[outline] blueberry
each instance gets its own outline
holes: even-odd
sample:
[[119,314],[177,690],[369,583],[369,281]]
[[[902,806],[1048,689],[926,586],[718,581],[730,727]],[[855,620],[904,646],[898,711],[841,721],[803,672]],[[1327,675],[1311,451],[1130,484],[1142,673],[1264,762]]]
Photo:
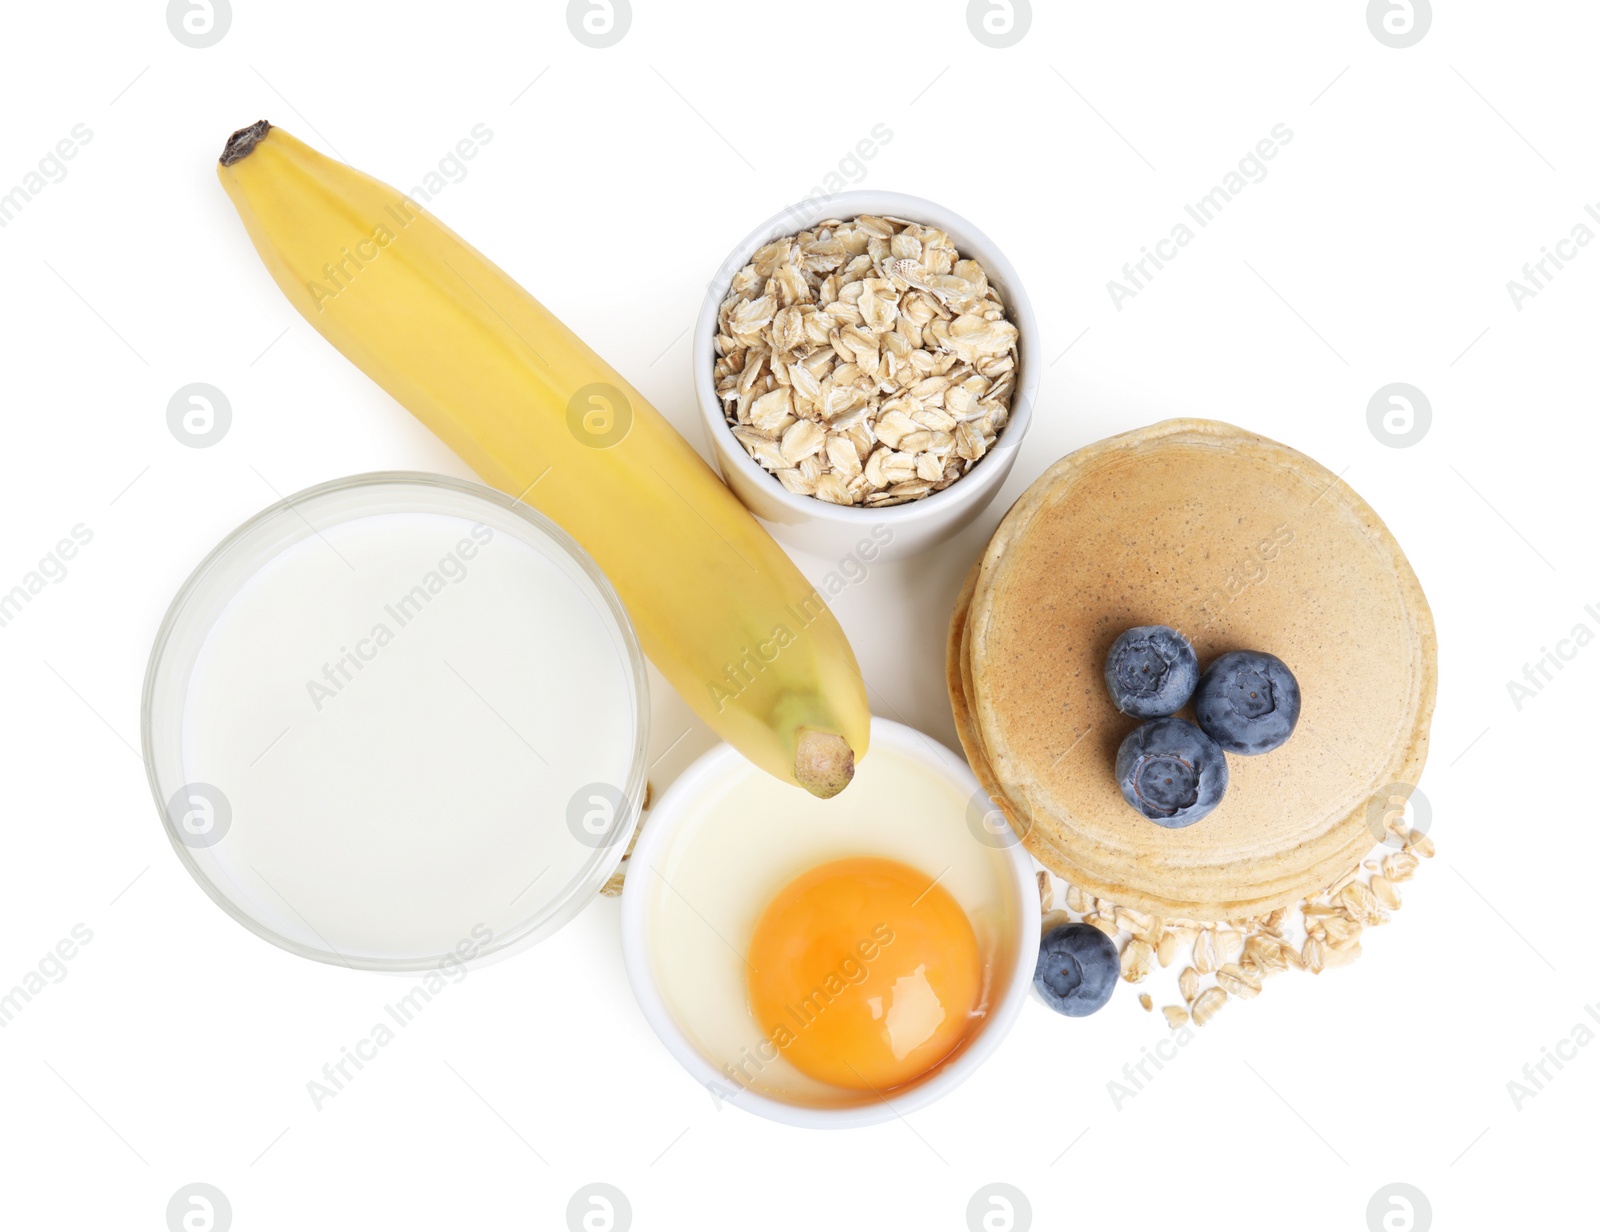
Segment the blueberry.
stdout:
[[1187,703],[1199,678],[1198,660],[1188,641],[1177,631],[1166,625],[1132,627],[1120,635],[1112,645],[1105,664],[1105,679],[1113,704],[1125,714],[1142,719],[1172,715]]
[[1166,717],[1143,722],[1123,740],[1116,757],[1116,772],[1124,798],[1144,816],[1166,828],[1185,828],[1207,815],[1220,803],[1228,784],[1228,767],[1223,749],[1195,724],[1181,718]]
[[1207,734],[1229,752],[1248,755],[1264,753],[1281,746],[1292,734],[1301,710],[1301,692],[1294,676],[1284,662],[1269,654],[1253,651],[1236,651],[1223,654],[1209,666],[1199,684],[1193,701],[1197,722]]
[[1052,929],[1042,937],[1034,979],[1035,986],[1047,1005],[1061,1014],[1076,1017],[1088,1016],[1104,1006],[1110,999],[1119,975],[1120,962],[1115,943],[1098,928],[1084,923],[1068,923]]

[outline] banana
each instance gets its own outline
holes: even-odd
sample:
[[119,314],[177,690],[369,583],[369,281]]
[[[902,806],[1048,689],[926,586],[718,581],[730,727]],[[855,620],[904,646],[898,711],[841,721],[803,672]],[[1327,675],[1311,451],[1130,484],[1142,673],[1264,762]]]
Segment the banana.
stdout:
[[485,482],[541,510],[573,535],[608,575],[635,623],[643,650],[699,716],[757,766],[826,799],[844,788],[867,749],[870,714],[860,670],[847,639],[822,597],[680,434],[625,380],[505,273],[404,195],[262,121],[231,136],[217,172],[262,260],[290,302],[322,335],[451,447]]

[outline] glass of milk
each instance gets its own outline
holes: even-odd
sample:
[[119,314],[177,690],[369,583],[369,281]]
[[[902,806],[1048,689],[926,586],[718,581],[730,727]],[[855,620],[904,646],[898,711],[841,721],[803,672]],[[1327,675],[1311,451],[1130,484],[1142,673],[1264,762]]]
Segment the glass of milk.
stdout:
[[509,953],[555,930],[585,907],[619,864],[638,820],[644,790],[648,703],[644,662],[629,621],[607,579],[571,538],[539,513],[491,489],[438,476],[388,472],[338,480],[290,497],[238,528],[195,570],[170,607],[149,662],[143,705],[143,745],[152,790],[174,849],[202,888],[235,919],[268,941],[306,957],[359,969],[413,971]]

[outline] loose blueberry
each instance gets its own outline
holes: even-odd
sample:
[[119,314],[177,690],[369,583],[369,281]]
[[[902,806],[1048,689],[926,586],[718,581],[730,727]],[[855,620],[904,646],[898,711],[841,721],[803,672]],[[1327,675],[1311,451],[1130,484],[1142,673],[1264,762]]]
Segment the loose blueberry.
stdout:
[[1195,823],[1216,808],[1226,791],[1229,775],[1224,749],[1193,723],[1181,718],[1167,717],[1144,722],[1122,741],[1116,759],[1116,774],[1125,799],[1145,817],[1166,828],[1181,828]]
[[1269,752],[1286,742],[1295,728],[1301,708],[1301,693],[1294,675],[1282,661],[1272,655],[1255,651],[1236,651],[1223,654],[1210,665],[1202,677],[1194,698],[1195,715],[1200,728],[1230,753],[1252,755]]
[[1105,667],[1105,679],[1113,704],[1125,714],[1142,719],[1172,715],[1187,703],[1199,678],[1198,662],[1192,647],[1182,635],[1170,627],[1157,625],[1131,628],[1119,636],[1110,648]]
[[1041,941],[1034,982],[1045,1003],[1061,1014],[1076,1017],[1088,1016],[1103,1007],[1110,999],[1119,975],[1120,963],[1116,946],[1108,936],[1096,927],[1082,923],[1068,923],[1057,927],[1045,934]]

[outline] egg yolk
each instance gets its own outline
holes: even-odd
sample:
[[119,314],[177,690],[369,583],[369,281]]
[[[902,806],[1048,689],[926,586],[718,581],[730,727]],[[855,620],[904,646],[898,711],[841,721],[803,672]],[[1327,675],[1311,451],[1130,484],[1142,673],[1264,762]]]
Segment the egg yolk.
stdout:
[[912,1081],[945,1059],[965,1038],[980,1007],[982,967],[977,939],[966,914],[935,877],[896,861],[877,858],[850,858],[818,866],[780,890],[759,918],[749,949],[748,1000],[757,1022],[782,1055],[806,1075],[840,1087],[882,1092]]

